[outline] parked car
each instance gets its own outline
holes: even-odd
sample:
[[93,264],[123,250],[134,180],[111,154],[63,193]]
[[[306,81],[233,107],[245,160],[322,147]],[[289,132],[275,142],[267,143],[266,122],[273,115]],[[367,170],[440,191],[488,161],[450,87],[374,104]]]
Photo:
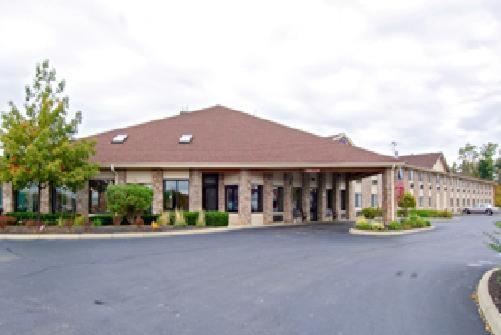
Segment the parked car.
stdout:
[[466,214],[480,214],[493,215],[493,214],[498,212],[498,209],[489,204],[480,203],[472,207],[466,207],[463,209],[463,213]]

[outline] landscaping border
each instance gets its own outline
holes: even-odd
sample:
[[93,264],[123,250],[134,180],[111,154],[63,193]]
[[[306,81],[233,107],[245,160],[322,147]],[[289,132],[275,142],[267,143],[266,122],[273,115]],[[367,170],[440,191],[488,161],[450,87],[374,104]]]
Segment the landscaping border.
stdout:
[[285,224],[281,223],[279,224],[270,224],[255,226],[227,226],[195,228],[169,231],[160,231],[156,232],[152,231],[146,232],[125,232],[103,233],[76,233],[54,234],[0,234],[0,240],[27,240],[81,240],[104,239],[116,239],[139,238],[149,238],[158,237],[179,236],[188,235],[209,234],[214,233],[235,231],[247,229],[253,229],[279,227],[296,226],[303,226],[314,225],[317,223],[301,223]]
[[405,230],[385,231],[378,231],[362,230],[354,228],[350,228],[349,233],[353,235],[379,236],[396,236],[412,234],[417,233],[430,231],[435,229],[437,227],[433,226],[429,226],[429,227],[410,229]]
[[478,299],[479,309],[483,316],[492,334],[497,335],[501,335],[501,314],[495,306],[489,293],[488,287],[488,283],[491,276],[495,271],[499,270],[499,268],[493,268],[485,273],[480,280],[477,289],[477,295]]

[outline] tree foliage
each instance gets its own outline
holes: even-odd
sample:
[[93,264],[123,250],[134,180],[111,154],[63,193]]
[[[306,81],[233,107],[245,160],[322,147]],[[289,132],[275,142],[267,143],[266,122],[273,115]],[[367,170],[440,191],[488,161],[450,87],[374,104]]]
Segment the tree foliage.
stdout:
[[136,184],[120,184],[116,185],[108,185],[106,192],[106,196],[108,211],[112,213],[127,217],[127,220],[132,224],[134,218],[142,213],[151,206],[153,195],[153,191],[148,187]]
[[398,205],[399,207],[403,208],[404,212],[404,216],[407,217],[408,215],[408,209],[411,208],[415,208],[416,206],[416,201],[413,195],[409,192],[405,192],[402,198],[399,200]]
[[64,94],[65,80],[57,81],[55,69],[49,67],[48,60],[36,65],[36,73],[33,83],[25,87],[25,102],[22,108],[18,108],[13,102],[9,102],[9,110],[2,113],[2,125],[0,131],[0,141],[3,146],[3,154],[0,158],[0,179],[5,182],[10,181],[15,189],[20,189],[33,184],[37,185],[40,190],[50,186],[64,186],[74,191],[83,186],[85,181],[98,172],[98,166],[89,162],[89,158],[95,153],[94,143],[86,140],[74,140],[78,127],[82,120],[81,112],[76,112],[72,118],[68,115],[69,103],[69,97]]
[[458,163],[454,162],[451,170],[456,173],[460,173],[469,176],[476,177],[488,180],[492,180],[496,179],[501,182],[500,170],[501,172],[501,157],[495,158],[496,154],[501,155],[497,152],[498,144],[490,142],[480,147],[467,143],[465,146],[460,148],[458,152]]

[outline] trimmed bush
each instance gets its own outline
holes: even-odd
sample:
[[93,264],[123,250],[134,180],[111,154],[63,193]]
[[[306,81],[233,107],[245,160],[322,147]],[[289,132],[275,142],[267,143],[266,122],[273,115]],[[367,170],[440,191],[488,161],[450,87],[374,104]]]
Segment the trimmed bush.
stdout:
[[377,208],[367,207],[369,208],[364,208],[361,210],[361,214],[365,217],[369,219],[373,219],[376,217],[382,217],[382,210],[381,208]]
[[205,213],[205,220],[206,226],[228,226],[229,220],[229,214],[226,212],[209,211]]
[[400,222],[396,221],[393,221],[389,223],[387,227],[389,231],[390,230],[402,230],[402,226]]
[[[425,217],[435,217],[448,218],[452,218],[452,214],[451,212],[446,210],[424,209],[413,209],[409,211],[409,215],[411,216],[416,215],[414,216]],[[399,209],[397,213],[398,216],[404,216],[404,211]]]
[[199,212],[184,212],[184,217],[187,225],[191,226],[195,226],[197,223],[199,216]]

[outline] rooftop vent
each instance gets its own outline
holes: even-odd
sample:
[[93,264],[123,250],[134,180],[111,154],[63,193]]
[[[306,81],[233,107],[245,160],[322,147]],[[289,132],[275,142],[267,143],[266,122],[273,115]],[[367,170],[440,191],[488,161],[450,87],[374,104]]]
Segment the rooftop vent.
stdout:
[[125,142],[128,137],[128,135],[126,134],[119,134],[114,137],[113,138],[111,142],[113,144],[121,144]]
[[192,134],[182,134],[179,139],[179,143],[182,144],[190,144],[192,142],[193,136]]

